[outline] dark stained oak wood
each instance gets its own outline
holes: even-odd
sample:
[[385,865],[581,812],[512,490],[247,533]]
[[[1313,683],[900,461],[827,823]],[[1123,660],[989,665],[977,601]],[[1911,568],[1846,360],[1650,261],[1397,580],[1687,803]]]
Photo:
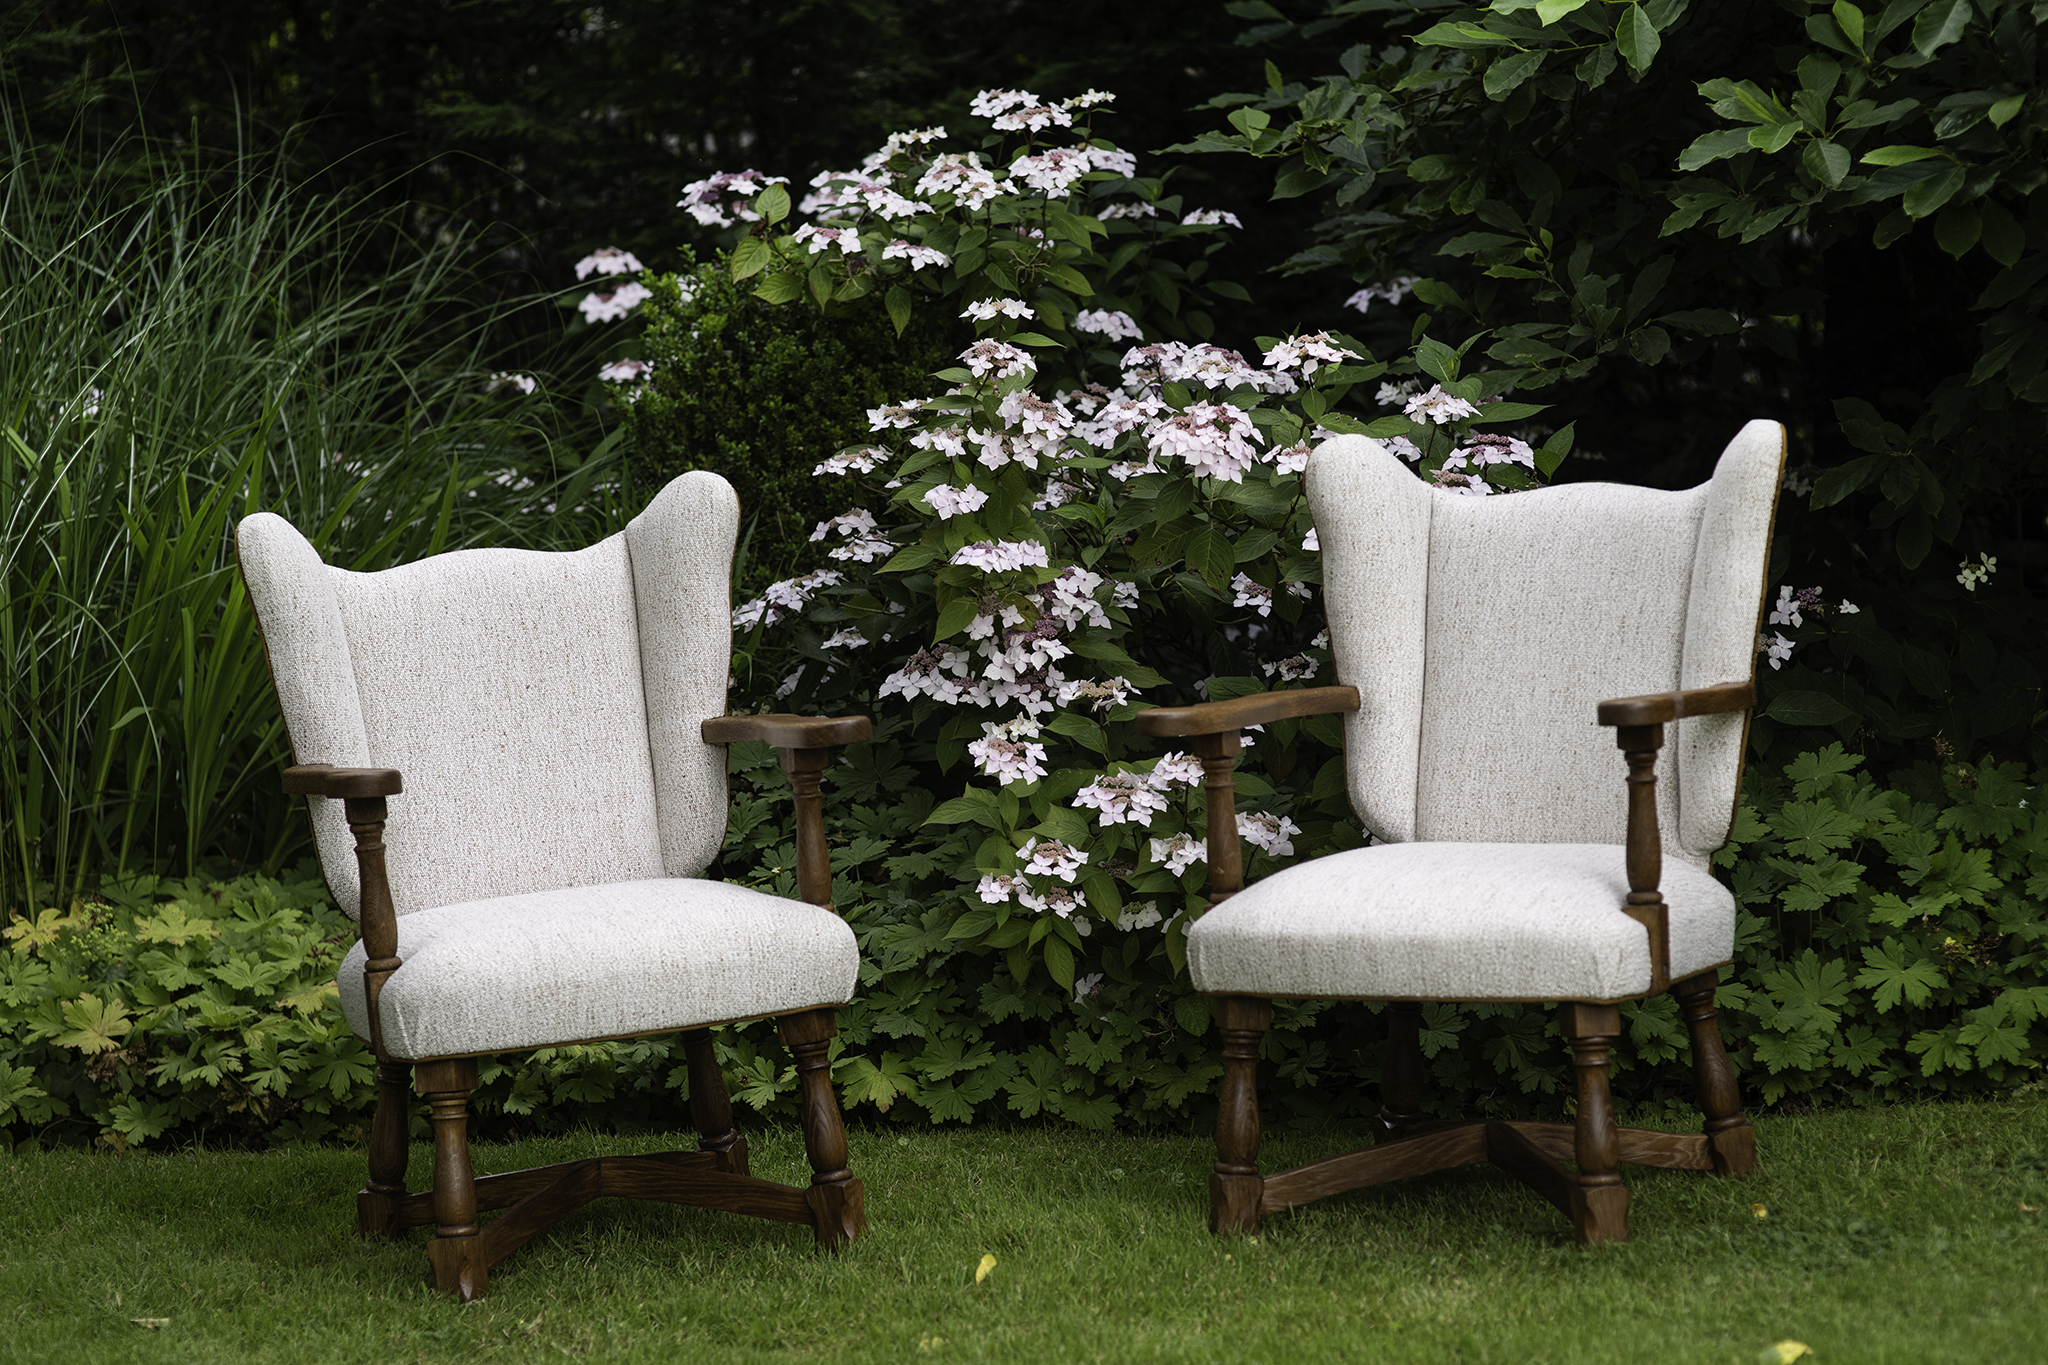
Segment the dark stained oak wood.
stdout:
[[1704,1135],[1711,1151],[1712,1167],[1718,1174],[1738,1176],[1752,1173],[1758,1166],[1754,1132],[1741,1107],[1737,1082],[1720,1034],[1714,1001],[1719,975],[1718,969],[1679,981],[1672,989],[1692,1042],[1697,1098],[1705,1118]]
[[1271,1001],[1250,997],[1220,997],[1214,1013],[1222,1036],[1224,1069],[1216,1130],[1217,1158],[1212,1168],[1210,1230],[1214,1234],[1256,1233],[1265,1195],[1256,1160],[1261,1136],[1257,1097],[1257,1065],[1260,1040],[1271,1027]]
[[1602,726],[1638,726],[1666,724],[1682,718],[1747,710],[1755,704],[1756,695],[1753,681],[1739,681],[1665,693],[1601,701],[1597,707],[1597,723]]
[[1489,1121],[1483,1128],[1486,1156],[1489,1161],[1513,1175],[1568,1216],[1576,1218],[1578,1178],[1557,1159],[1510,1124]]
[[1203,764],[1206,812],[1207,893],[1212,908],[1230,897],[1242,886],[1241,846],[1236,822],[1233,768],[1242,747],[1237,732],[1197,735],[1192,748]]
[[1625,755],[1629,770],[1625,865],[1629,888],[1622,909],[1645,927],[1648,940],[1651,974],[1648,993],[1660,993],[1669,983],[1669,941],[1668,908],[1661,894],[1661,842],[1655,796],[1655,760],[1663,741],[1662,725],[1622,726],[1617,731],[1617,743]]
[[699,1029],[681,1035],[688,1071],[692,1120],[700,1135],[699,1151],[717,1156],[717,1169],[743,1174],[748,1172],[748,1151],[746,1141],[734,1127],[730,1100],[722,1074],[716,1062],[709,1029]]
[[1581,1244],[1629,1240],[1626,1217],[1630,1194],[1617,1172],[1622,1147],[1612,1107],[1609,1079],[1610,1048],[1620,1032],[1619,1011],[1615,1005],[1566,1003],[1560,1007],[1565,1036],[1571,1048],[1576,1075],[1578,1108],[1574,1144],[1578,1170],[1572,1209],[1575,1237]]
[[1395,1181],[1487,1160],[1483,1123],[1474,1123],[1398,1139],[1266,1176],[1259,1209],[1263,1213],[1279,1212],[1353,1189]]
[[869,740],[872,736],[872,721],[867,716],[816,717],[787,714],[733,715],[706,719],[701,726],[701,736],[706,743],[723,744],[752,740],[762,741],[780,749],[825,749]]
[[790,778],[795,802],[796,828],[797,879],[800,898],[809,903],[827,907],[831,905],[830,856],[822,821],[821,775],[830,758],[830,751],[823,749],[785,749],[780,752],[781,765]]
[[332,798],[364,798],[394,796],[402,791],[401,775],[397,770],[376,768],[351,768],[320,764],[307,764],[289,767],[281,774],[283,790],[288,794],[313,795]]
[[361,1236],[393,1236],[412,1224],[399,1221],[399,1206],[409,1197],[404,1183],[408,1161],[408,1105],[412,1067],[408,1064],[384,1060],[377,1068],[377,1099],[368,1145],[368,1181],[358,1195],[358,1231]]
[[1238,732],[1251,725],[1292,718],[1358,711],[1360,704],[1359,691],[1349,686],[1334,686],[1253,694],[1224,701],[1206,702],[1184,707],[1157,708],[1141,712],[1133,722],[1138,733],[1150,737],[1184,737]]
[[808,1160],[813,1172],[811,1187],[804,1195],[813,1213],[815,1237],[819,1244],[835,1250],[866,1233],[863,1185],[847,1168],[848,1150],[842,1114],[830,1080],[828,1054],[829,1040],[837,1034],[832,1011],[819,1010],[780,1017],[778,1024],[779,1035],[794,1057],[799,1081],[799,1114]]
[[1414,1131],[1421,1118],[1420,1106],[1423,1077],[1423,1062],[1419,1038],[1422,1006],[1419,1002],[1390,1001],[1385,1015],[1387,1027],[1382,1069],[1382,1106],[1370,1125],[1376,1142],[1396,1141]]

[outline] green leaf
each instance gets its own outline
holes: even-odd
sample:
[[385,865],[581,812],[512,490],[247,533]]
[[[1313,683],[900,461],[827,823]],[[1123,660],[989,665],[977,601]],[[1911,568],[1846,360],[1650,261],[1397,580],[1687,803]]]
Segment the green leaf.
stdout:
[[1220,590],[1231,578],[1235,570],[1236,558],[1228,533],[1219,523],[1207,522],[1185,545],[1184,555],[1188,568],[1211,586]]
[[732,278],[736,280],[745,279],[763,270],[774,257],[767,241],[757,237],[749,237],[742,240],[733,250],[729,264]]
[[1863,164],[1882,166],[1894,166],[1908,164],[1944,155],[1940,149],[1904,144],[1894,144],[1875,149],[1860,158]]
[[1702,135],[1691,143],[1679,157],[1678,166],[1683,171],[1695,171],[1715,161],[1750,151],[1749,130],[1745,128],[1732,128],[1713,131]]
[[1495,100],[1505,99],[1507,95],[1537,73],[1546,55],[1543,50],[1525,50],[1504,56],[1489,65],[1483,78],[1483,87],[1488,97]]
[[791,207],[790,197],[786,185],[775,184],[767,187],[755,200],[755,209],[772,226],[788,217]]
[[1931,56],[1940,48],[1956,41],[1962,37],[1972,13],[1970,0],[1936,0],[1920,13],[1915,22],[1912,37],[1913,46],[1922,56]]
[[1804,726],[1828,726],[1850,718],[1855,714],[1838,699],[1825,693],[1808,690],[1793,690],[1779,694],[1761,714],[1766,717],[1784,724]]
[[1629,334],[1629,351],[1636,360],[1648,365],[1657,365],[1671,349],[1670,335],[1658,326],[1647,326]]
[[1982,235],[1983,215],[1975,205],[1960,205],[1952,203],[1942,209],[1935,222],[1935,239],[1940,248],[1958,260],[1977,245]]
[[1912,953],[1896,938],[1886,938],[1880,946],[1865,946],[1861,951],[1866,964],[1855,980],[1856,987],[1873,990],[1873,1004],[1879,1013],[1887,1013],[1903,999],[1914,1008],[1924,1005],[1935,990],[1947,985],[1946,976],[1932,959]]
[[897,334],[901,336],[911,318],[912,312],[912,301],[909,292],[899,285],[890,286],[885,297],[885,306]]
[[1966,177],[1965,169],[1959,164],[1950,164],[1935,175],[1916,184],[1907,190],[1903,198],[1902,207],[1909,216],[1916,219],[1925,217],[1942,207],[1963,187]]
[[1071,993],[1073,989],[1075,977],[1075,962],[1072,950],[1063,939],[1055,935],[1048,935],[1043,944],[1044,960],[1049,974],[1062,990]]
[[1853,166],[1850,152],[1833,141],[1814,139],[1808,142],[1802,156],[1803,165],[1814,178],[1830,188],[1838,187]]
[[1990,106],[1987,112],[1987,117],[1994,127],[2002,127],[2020,112],[2024,105],[2026,96],[2022,94],[2015,94],[2001,99]]
[[1847,0],[1837,0],[1832,9],[1833,17],[1844,35],[1858,50],[1863,49],[1866,17],[1858,7]]
[[1661,36],[1641,4],[1630,3],[1616,22],[1615,31],[1615,45],[1622,58],[1627,61],[1633,72],[1638,78],[1648,69],[1661,47]]
[[940,612],[934,632],[934,643],[943,641],[964,630],[980,612],[977,598],[963,596],[952,599]]
[[781,271],[766,276],[753,292],[755,296],[772,305],[780,305],[791,301],[800,296],[804,288],[802,275],[793,271]]
[[62,1020],[71,1028],[52,1039],[59,1046],[71,1048],[87,1054],[116,1050],[121,1046],[120,1040],[130,1034],[134,1026],[124,1002],[116,996],[103,1002],[96,994],[88,993],[62,1003]]
[[1479,50],[1515,45],[1512,39],[1468,22],[1444,22],[1435,25],[1413,40],[1420,46],[1440,46],[1468,50]]

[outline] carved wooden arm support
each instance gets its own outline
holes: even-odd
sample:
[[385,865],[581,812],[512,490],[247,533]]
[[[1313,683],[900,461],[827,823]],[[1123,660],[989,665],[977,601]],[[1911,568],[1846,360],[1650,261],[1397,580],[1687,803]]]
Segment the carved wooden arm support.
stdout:
[[1601,702],[1597,709],[1598,724],[1617,728],[1617,744],[1627,758],[1629,793],[1626,844],[1626,869],[1630,889],[1622,909],[1645,927],[1649,938],[1652,974],[1650,993],[1660,992],[1670,984],[1668,909],[1661,894],[1661,838],[1656,807],[1654,765],[1663,741],[1663,725],[1681,718],[1746,710],[1755,703],[1755,684],[1747,681]]
[[1242,853],[1236,824],[1233,767],[1242,747],[1239,731],[1248,726],[1284,719],[1356,711],[1361,703],[1356,689],[1348,686],[1261,693],[1186,707],[1150,709],[1137,715],[1135,725],[1140,734],[1155,737],[1190,737],[1194,754],[1202,761],[1207,809],[1207,883],[1212,907],[1234,895],[1242,886]]
[[315,763],[288,767],[282,775],[285,793],[343,799],[347,822],[355,838],[360,887],[359,932],[366,951],[365,986],[373,1050],[380,1062],[389,1062],[383,1046],[378,1002],[384,982],[402,964],[397,952],[396,918],[389,887],[382,834],[387,818],[386,796],[402,793],[401,774],[393,769],[343,768]]
[[718,716],[704,721],[700,731],[705,742],[719,745],[758,739],[779,750],[781,767],[789,774],[795,796],[797,823],[797,872],[800,897],[807,903],[831,907],[831,876],[829,850],[823,830],[820,780],[833,748],[871,739],[872,721],[863,715],[827,718],[785,714]]

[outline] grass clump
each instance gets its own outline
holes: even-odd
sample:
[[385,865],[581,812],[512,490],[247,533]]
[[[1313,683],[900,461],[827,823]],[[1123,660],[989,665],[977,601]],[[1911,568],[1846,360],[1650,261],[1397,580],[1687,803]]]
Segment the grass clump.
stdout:
[[[1563,1221],[1534,1195],[1484,1167],[1349,1195],[1270,1222],[1256,1241],[1212,1239],[1202,1230],[1210,1147],[1204,1136],[1137,1137],[1045,1129],[853,1134],[853,1162],[867,1183],[872,1235],[837,1258],[815,1252],[805,1230],[664,1206],[601,1202],[560,1224],[495,1271],[489,1298],[462,1309],[424,1287],[421,1239],[377,1246],[354,1239],[352,1193],[362,1179],[360,1153],[312,1146],[260,1155],[203,1151],[151,1157],[22,1151],[8,1162],[0,1290],[11,1316],[0,1361],[41,1359],[60,1340],[70,1361],[533,1360],[996,1360],[1749,1362],[1780,1339],[1805,1341],[1819,1363],[2034,1360],[2048,1289],[2039,1275],[2048,1191],[2042,1096],[2026,1098],[1770,1118],[1759,1123],[1765,1168],[1744,1182],[1632,1168],[1634,1243],[1587,1252],[1571,1246]],[[584,1135],[478,1150],[480,1172],[673,1143],[657,1134],[622,1140]],[[1346,1135],[1317,1127],[1279,1132],[1263,1153],[1270,1168],[1314,1158],[1347,1145]],[[751,1137],[759,1173],[794,1180],[804,1168],[797,1134],[777,1128]],[[414,1179],[424,1178],[428,1153],[415,1147]]]

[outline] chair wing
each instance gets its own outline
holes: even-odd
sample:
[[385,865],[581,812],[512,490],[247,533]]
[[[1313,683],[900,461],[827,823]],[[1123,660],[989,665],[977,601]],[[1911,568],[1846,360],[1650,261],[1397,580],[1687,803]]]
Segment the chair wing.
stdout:
[[[393,898],[398,914],[511,894],[700,873],[719,847],[725,812],[723,755],[699,736],[701,720],[722,713],[730,646],[725,582],[737,523],[736,501],[722,478],[706,474],[670,487],[627,531],[576,553],[464,550],[374,574],[333,569],[280,517],[246,518],[237,534],[240,552],[298,762],[394,768],[404,774],[404,815],[386,835]],[[317,802],[313,814],[323,868],[344,909],[359,901],[352,845],[337,802]]]
[[[1761,421],[1743,429],[1705,486],[1678,492],[1581,483],[1503,497],[1475,498],[1429,489],[1377,441],[1338,437],[1319,448],[1309,468],[1309,496],[1323,550],[1325,592],[1338,677],[1361,692],[1361,710],[1347,721],[1347,767],[1353,803],[1369,827],[1390,841],[1615,843],[1625,826],[1625,798],[1609,736],[1594,723],[1599,700],[1749,678],[1761,585],[1753,578],[1773,511],[1782,446],[1778,425]],[[1731,813],[1742,742],[1740,718],[1712,718],[1679,727],[1685,750],[1659,782],[1660,826],[1672,851],[1698,861],[1720,844]]]

